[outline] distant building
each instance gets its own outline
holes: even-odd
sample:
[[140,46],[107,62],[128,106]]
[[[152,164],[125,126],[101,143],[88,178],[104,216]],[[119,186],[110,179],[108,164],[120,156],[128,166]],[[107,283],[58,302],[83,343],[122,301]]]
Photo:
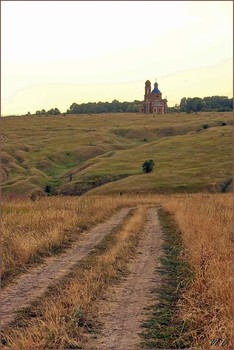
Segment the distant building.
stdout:
[[167,99],[162,99],[162,94],[158,88],[158,83],[156,82],[155,81],[154,88],[151,92],[151,83],[148,79],[145,83],[145,90],[144,101],[142,105],[140,105],[139,112],[148,114],[150,113],[163,114],[167,113]]

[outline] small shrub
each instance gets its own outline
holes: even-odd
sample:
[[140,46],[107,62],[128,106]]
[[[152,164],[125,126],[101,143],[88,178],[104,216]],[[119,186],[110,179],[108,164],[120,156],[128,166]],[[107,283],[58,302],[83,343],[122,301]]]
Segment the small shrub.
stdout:
[[204,124],[203,126],[202,124],[203,129],[205,129],[209,128],[209,125],[208,124]]
[[218,123],[219,126],[226,126],[228,124],[226,122],[220,121]]
[[47,185],[46,185],[44,190],[47,195],[51,195],[55,194],[55,190],[53,186],[54,185],[49,184]]
[[149,173],[153,170],[154,166],[154,162],[152,159],[150,160],[145,161],[142,165],[143,171],[143,172],[148,173]]

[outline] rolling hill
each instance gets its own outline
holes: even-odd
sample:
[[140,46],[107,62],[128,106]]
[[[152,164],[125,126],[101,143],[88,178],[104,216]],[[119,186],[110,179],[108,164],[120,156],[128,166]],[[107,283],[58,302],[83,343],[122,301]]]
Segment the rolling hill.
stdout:
[[[46,185],[48,191],[63,194],[73,194],[80,195],[84,193],[91,194],[166,192],[199,192],[203,191],[224,192],[230,190],[232,181],[232,113],[228,112],[205,112],[194,114],[175,114],[157,115],[127,114],[74,115],[45,117],[39,116],[27,116],[2,118],[2,150],[1,154],[2,168],[1,172],[2,182],[2,193],[13,193],[29,195],[36,191],[44,192]],[[154,159],[155,165],[153,172],[144,175],[141,166],[146,159]]]

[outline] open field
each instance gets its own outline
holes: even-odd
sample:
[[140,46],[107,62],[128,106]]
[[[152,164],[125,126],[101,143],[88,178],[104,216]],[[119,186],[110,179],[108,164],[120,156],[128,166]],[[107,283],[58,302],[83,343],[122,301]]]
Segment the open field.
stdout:
[[[190,345],[201,349],[218,348],[214,345],[210,346],[211,340],[219,338],[227,341],[226,349],[233,349],[232,336],[232,296],[231,292],[232,272],[232,194],[176,194],[172,195],[102,196],[68,197],[46,197],[34,202],[26,198],[7,198],[2,200],[3,244],[3,265],[6,284],[17,281],[17,275],[24,270],[30,272],[32,264],[40,264],[49,255],[59,254],[65,247],[74,245],[86,231],[99,222],[105,221],[123,207],[137,207],[131,215],[122,221],[122,225],[107,236],[94,251],[73,268],[72,272],[47,294],[47,298],[41,299],[39,303],[21,313],[17,322],[3,330],[3,349],[28,349],[85,348],[89,349],[90,336],[92,336],[92,344],[99,335],[95,330],[97,328],[95,316],[99,302],[103,295],[120,283],[127,272],[131,278],[131,268],[128,272],[128,265],[137,263],[142,255],[136,252],[145,239],[143,232],[146,221],[146,208],[162,206],[163,211],[170,213],[178,228],[178,232],[183,242],[182,250],[179,258],[188,262],[194,275],[192,282],[184,287],[183,292],[176,305],[178,318],[187,325],[182,338],[188,335],[192,338]],[[11,275],[15,276],[13,281],[9,283]]]
[[[231,276],[232,272],[232,197],[230,193],[232,186],[232,112],[211,113],[152,115],[129,114],[77,115],[46,117],[16,117],[2,118],[1,151],[2,166],[0,174],[2,182],[2,262],[3,312],[7,313],[2,334],[2,349],[25,349],[108,348],[113,341],[121,348],[138,349],[140,344],[145,347],[178,348],[193,347],[202,349],[217,348],[217,344],[210,345],[214,339],[222,339],[222,349],[233,349]],[[141,163],[152,158],[156,164],[154,170],[147,175],[142,172]]]
[[[2,193],[9,193],[30,194],[36,191],[44,191],[46,185],[52,186],[47,190],[65,194],[81,194],[85,192],[92,194],[107,194],[125,192],[154,192],[159,193],[212,191],[213,192],[224,192],[229,190],[232,176],[232,113],[226,112],[205,112],[196,114],[184,114],[152,115],[130,114],[77,115],[50,117],[16,117],[2,118],[3,135],[1,136],[2,148],[1,156],[2,164],[1,176],[2,180]],[[153,159],[156,165],[152,173],[146,175],[142,173],[141,164],[148,159]]]

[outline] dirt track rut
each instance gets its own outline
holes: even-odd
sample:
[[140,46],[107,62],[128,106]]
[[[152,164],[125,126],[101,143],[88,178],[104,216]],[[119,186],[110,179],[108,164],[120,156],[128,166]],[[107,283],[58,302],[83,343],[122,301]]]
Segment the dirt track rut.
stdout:
[[118,350],[134,350],[139,349],[139,344],[141,340],[139,334],[141,331],[141,323],[146,319],[147,315],[146,307],[152,304],[155,300],[151,292],[153,288],[157,287],[160,282],[159,278],[155,271],[157,266],[160,264],[159,260],[161,253],[162,237],[156,208],[150,208],[148,211],[147,221],[144,228],[143,236],[139,245],[136,258],[129,263],[129,275],[119,284],[110,288],[102,301],[97,306],[97,319],[102,325],[101,333],[95,340],[91,340],[91,345],[89,342],[87,349]]
[[25,307],[30,306],[31,303],[43,295],[49,286],[53,285],[53,283],[68,273],[73,265],[74,265],[90,253],[95,246],[100,243],[102,239],[121,223],[132,208],[124,208],[111,218],[105,222],[98,225],[83,235],[83,237],[70,248],[58,256],[47,258],[43,264],[37,267],[32,269],[27,273],[22,275],[1,291],[1,326],[2,328],[15,319],[15,312]]

